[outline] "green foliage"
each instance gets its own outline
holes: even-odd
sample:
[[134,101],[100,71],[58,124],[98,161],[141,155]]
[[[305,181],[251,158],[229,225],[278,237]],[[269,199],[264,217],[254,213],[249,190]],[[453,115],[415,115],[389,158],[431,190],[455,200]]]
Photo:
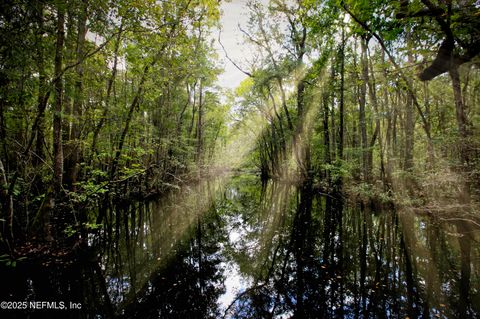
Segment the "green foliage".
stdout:
[[[64,234],[68,237],[71,237],[78,234],[80,226],[76,225],[69,225],[63,230]],[[86,222],[81,225],[81,227],[87,231],[94,231],[103,227],[103,224],[101,224]]]
[[[67,207],[92,207],[108,194],[119,195],[118,188],[128,183],[137,191],[149,193],[163,182],[169,183],[201,162],[205,165],[226,135],[226,129],[229,106],[222,103],[220,97],[223,92],[214,84],[221,71],[217,62],[217,55],[211,44],[211,32],[217,25],[220,16],[219,3],[211,0],[149,1],[116,1],[112,2],[90,1],[85,9],[85,1],[67,1],[64,45],[60,49],[63,56],[59,79],[55,78],[55,57],[57,53],[57,22],[60,3],[46,2],[31,3],[23,1],[3,4],[0,16],[0,58],[1,142],[0,159],[5,165],[7,183],[1,185],[14,197],[14,210],[20,212],[16,217],[20,223],[27,223],[25,212],[44,207],[54,178],[53,122],[55,97],[54,84],[58,80],[63,83],[61,143],[63,147],[63,178],[62,193],[68,201]],[[87,14],[85,28],[88,32],[80,53],[80,29],[84,8]],[[202,145],[203,155],[199,156],[197,145]]]
[[[72,0],[67,2],[64,45],[58,48],[62,32],[56,28],[62,3],[18,1],[3,3],[0,17],[0,143],[2,209],[10,207],[10,195],[14,203],[15,221],[27,230],[28,212],[51,208],[50,201],[69,201],[58,209],[94,206],[107,196],[124,196],[153,193],[163,187],[175,188],[182,176],[223,161],[218,151],[225,150],[229,138],[238,152],[252,150],[246,166],[257,166],[264,176],[313,178],[323,183],[341,181],[358,185],[355,194],[382,196],[378,189],[393,187],[396,181],[409,180],[422,186],[419,169],[442,157],[442,165],[465,171],[472,181],[478,174],[478,93],[479,75],[473,62],[459,66],[460,89],[455,91],[450,76],[439,76],[426,84],[417,80],[417,73],[427,68],[450,29],[455,43],[454,54],[464,57],[475,53],[479,28],[478,10],[472,1],[452,1],[451,10],[439,3],[433,11],[421,1],[404,2],[379,0],[369,1],[309,0],[297,2],[276,0],[266,5],[260,1],[248,2],[249,21],[242,29],[256,56],[248,71],[251,75],[232,93],[217,87],[217,78],[221,71],[212,43],[220,15],[219,1],[209,0],[88,2],[85,30],[89,30],[82,47],[81,28],[85,1]],[[463,111],[469,136],[459,135]],[[53,123],[61,115],[61,132],[55,131]],[[52,187],[63,169],[63,184]],[[61,70],[56,70],[55,56],[61,56]],[[62,148],[62,154],[51,146],[54,139]],[[55,85],[62,83],[62,92],[55,92]],[[62,112],[54,112],[58,103]]]
[[[265,177],[313,176],[316,183],[329,188],[328,183],[342,181],[344,185],[356,185],[347,188],[362,199],[375,198],[387,203],[397,198],[391,192],[410,197],[417,191],[418,198],[409,202],[418,204],[425,203],[420,191],[422,178],[429,178],[421,172],[421,167],[429,167],[441,159],[441,163],[469,173],[461,175],[463,180],[474,180],[477,175],[478,153],[464,149],[478,149],[479,141],[474,119],[479,117],[477,84],[479,71],[464,63],[460,68],[460,84],[472,89],[462,89],[454,95],[451,77],[439,76],[427,83],[418,81],[418,73],[427,68],[440,43],[446,38],[446,29],[451,29],[456,43],[454,53],[459,55],[472,45],[478,44],[478,21],[471,21],[473,11],[467,12],[473,3],[452,2],[450,9],[434,2],[430,7],[421,1],[395,2],[381,0],[371,1],[305,1],[295,3],[279,0],[266,7],[260,2],[251,2],[248,27],[245,31],[247,41],[256,48],[258,57],[252,69],[253,78],[245,80],[235,92],[239,116],[247,119],[253,112],[263,117],[268,124],[258,132],[256,146],[250,158]],[[471,129],[471,137],[458,138],[465,119]],[[462,42],[467,33],[471,35],[470,39]],[[465,152],[473,156],[466,161]],[[443,19],[448,25],[440,26]]]
[[321,169],[322,169],[329,172],[330,177],[335,181],[340,179],[345,178],[351,177],[352,165],[352,164],[346,161],[338,161],[332,164],[326,163],[325,163],[321,165]]
[[4,264],[7,267],[14,268],[16,267],[18,262],[21,262],[26,260],[28,258],[24,257],[14,258],[11,256],[7,254],[2,254],[4,255],[0,255],[0,264]]

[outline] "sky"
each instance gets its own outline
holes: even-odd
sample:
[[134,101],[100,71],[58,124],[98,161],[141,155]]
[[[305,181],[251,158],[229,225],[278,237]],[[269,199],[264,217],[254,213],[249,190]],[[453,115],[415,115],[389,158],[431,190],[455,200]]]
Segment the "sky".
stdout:
[[[229,2],[222,1],[221,7],[222,11],[220,36],[220,40],[224,47],[224,50],[217,40],[214,45],[219,57],[223,63],[224,71],[218,78],[218,83],[221,87],[232,89],[236,88],[247,76],[235,67],[225,56],[225,50],[231,60],[240,65],[246,66],[245,61],[252,58],[251,49],[249,50],[247,44],[245,46],[243,37],[238,25],[245,27],[248,20],[247,0],[232,0]],[[225,284],[225,293],[220,297],[219,302],[225,310],[235,298],[236,294],[243,289],[242,279],[238,269],[232,264],[224,264],[228,274]],[[230,241],[235,241],[232,231]],[[218,33],[215,35],[218,40]]]
[[[245,66],[245,61],[252,57],[251,52],[246,45],[243,44],[244,40],[241,32],[238,27],[239,24],[245,27],[248,20],[247,0],[232,0],[229,2],[222,1],[221,7],[222,11],[221,22],[221,32],[220,39],[227,52],[228,56],[238,64]],[[216,40],[215,45],[218,55],[223,62],[225,72],[219,76],[218,84],[225,88],[236,88],[247,76],[236,68],[225,56],[225,52]],[[218,40],[218,33],[215,35]]]
[[[224,69],[224,73],[219,76],[218,83],[222,88],[233,89],[237,87],[247,76],[236,68],[225,56],[225,52],[218,41],[219,31],[221,41],[229,57],[237,63],[237,65],[246,66],[246,61],[252,58],[252,48],[248,49],[248,45],[244,43],[243,35],[238,27],[239,23],[244,29],[246,27],[248,20],[247,0],[220,0],[222,13],[220,21],[221,29],[213,31],[211,36],[215,39],[214,47],[216,51]],[[87,39],[99,45],[106,40],[102,37],[89,31],[87,33]],[[125,61],[122,59],[116,67],[120,69],[125,69]],[[261,0],[262,3],[267,4],[269,0]]]

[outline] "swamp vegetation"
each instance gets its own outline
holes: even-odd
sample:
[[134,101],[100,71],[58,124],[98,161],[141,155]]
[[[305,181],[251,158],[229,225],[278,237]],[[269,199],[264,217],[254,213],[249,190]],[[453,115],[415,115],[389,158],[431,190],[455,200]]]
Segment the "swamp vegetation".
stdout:
[[[398,1],[298,0],[256,0],[224,2],[213,0],[139,1],[109,0],[17,0],[0,2],[0,272],[2,276],[1,301],[61,301],[82,305],[80,309],[1,309],[0,316],[25,317],[30,316],[104,318],[480,318],[480,71],[480,6],[477,1],[402,0]],[[244,38],[238,47],[248,51],[243,60],[234,55],[220,34],[228,3],[238,3],[247,13],[246,22],[237,25]],[[219,80],[225,64],[234,65],[244,80],[233,90]]]

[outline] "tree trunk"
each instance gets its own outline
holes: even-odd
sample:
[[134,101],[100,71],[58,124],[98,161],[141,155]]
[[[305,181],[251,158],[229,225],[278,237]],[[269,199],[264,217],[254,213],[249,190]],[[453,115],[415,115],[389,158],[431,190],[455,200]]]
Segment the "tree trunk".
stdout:
[[368,79],[367,47],[367,40],[361,37],[361,81],[359,91],[359,120],[361,141],[362,155],[362,159],[363,177],[364,181],[368,181],[370,178],[370,174],[371,168],[369,167],[368,152],[367,128],[366,119],[366,95]]
[[204,80],[200,79],[199,90],[199,96],[198,113],[196,131],[197,144],[196,151],[196,156],[197,164],[200,165],[202,164],[203,140],[203,103],[204,103],[203,98],[203,81]]
[[114,50],[114,60],[110,77],[107,83],[107,90],[105,99],[105,103],[103,112],[99,122],[95,128],[92,141],[92,145],[91,149],[92,153],[92,157],[96,153],[97,149],[97,142],[99,134],[101,130],[105,123],[109,108],[112,90],[114,85],[117,72],[118,58],[118,53],[121,41],[121,38],[123,30],[123,21],[122,19],[117,37]]
[[53,121],[53,137],[54,159],[54,189],[56,195],[61,191],[63,180],[63,159],[62,136],[62,120],[63,86],[63,80],[61,75],[62,71],[63,49],[65,33],[64,27],[65,19],[65,3],[60,3],[57,8],[57,35],[55,53],[55,62],[54,66],[55,80],[56,78],[54,87],[55,91],[55,97]]
[[[383,127],[387,126],[386,127],[385,139],[382,138],[380,141],[381,149],[381,154],[382,172],[384,169],[384,174],[383,179],[385,190],[391,189],[392,185],[392,174],[391,147],[392,123],[392,110],[390,104],[389,94],[388,89],[388,79],[387,70],[383,67],[383,78],[382,80],[384,100],[381,103],[381,112],[386,115],[382,121]],[[383,50],[381,53],[381,63],[384,64],[385,62],[385,53]],[[386,118],[386,124],[385,123]]]
[[38,94],[37,102],[38,120],[35,135],[36,135],[35,154],[33,162],[35,166],[40,165],[45,156],[44,151],[45,136],[44,131],[45,122],[44,117],[44,111],[46,107],[47,100],[44,98],[45,94],[46,78],[44,62],[44,51],[42,39],[43,38],[44,26],[43,6],[42,2],[38,2],[36,9],[38,29],[36,38],[37,58],[37,66],[39,75]]
[[179,115],[177,116],[176,121],[176,128],[177,142],[179,145],[180,141],[184,117],[184,115],[190,103],[191,96],[191,92],[190,87],[187,80],[186,86],[187,96],[187,100],[184,105]]
[[13,199],[11,193],[7,190],[8,186],[6,172],[2,161],[0,157],[0,205],[2,213],[1,217],[5,220],[1,223],[5,223],[6,227],[2,227],[2,231],[1,234],[5,236],[5,237],[9,242],[13,242]]
[[380,151],[381,163],[380,162],[382,178],[384,174],[383,152],[382,139],[380,123],[380,116],[378,108],[378,103],[376,91],[376,81],[374,73],[373,65],[372,60],[368,53],[367,55],[369,68],[370,70],[369,75],[367,72],[368,80],[368,92],[370,101],[373,107],[373,115],[375,119],[375,128],[372,136],[370,141],[368,153],[368,165],[370,169],[373,169],[373,150],[376,143],[377,139],[379,140]]
[[[147,65],[144,68],[137,90],[131,103],[127,114],[127,118],[119,140],[118,147],[116,151],[110,167],[110,180],[112,181],[115,177],[118,164],[123,148],[126,136],[127,135],[135,108],[137,108],[140,101],[141,95],[142,97],[145,82],[150,69],[154,67],[155,65],[163,55],[164,51],[170,43],[166,41],[158,50],[152,61]],[[176,28],[180,22],[178,19],[171,27],[170,32],[166,35],[168,39],[173,38]],[[97,223],[100,223],[104,215],[99,215],[97,219]]]
[[344,90],[345,56],[345,29],[342,23],[342,39],[340,51],[340,92],[339,111],[339,138],[337,142],[338,147],[337,154],[339,160],[343,160],[344,138]]
[[193,90],[192,94],[193,96],[192,107],[192,111],[190,124],[188,130],[188,137],[190,138],[192,134],[195,122],[196,108],[197,101],[196,100],[196,88],[197,82],[195,82],[193,86]]
[[[323,101],[323,129],[324,149],[324,160],[326,164],[331,164],[330,147],[329,124],[329,107],[328,94],[324,94]],[[329,171],[325,169],[325,176],[328,181],[330,180],[329,175]]]
[[[407,94],[406,102],[405,107],[405,142],[404,165],[404,171],[412,171],[414,164],[413,158],[414,142],[414,138],[415,118],[414,111],[413,98],[414,94]],[[408,50],[408,62],[411,66],[414,62],[414,58],[410,50]],[[409,86],[413,89],[413,83],[411,83],[410,79],[405,79],[410,82]],[[411,43],[410,39],[410,35],[407,35],[407,42]]]
[[134,97],[130,105],[129,110],[127,114],[127,118],[119,140],[118,147],[115,153],[115,157],[113,158],[110,170],[110,180],[113,180],[116,174],[118,164],[123,148],[125,142],[126,136],[128,132],[135,108],[137,108],[141,97],[148,72],[150,68],[155,63],[151,63],[150,65],[145,66],[140,82]]
[[454,96],[455,104],[457,125],[459,133],[461,139],[460,144],[460,153],[461,157],[462,165],[468,164],[469,160],[467,143],[470,133],[468,127],[468,122],[467,117],[465,113],[465,108],[462,95],[459,72],[458,71],[458,64],[454,64],[449,73],[451,78]]
[[76,60],[77,65],[75,69],[76,77],[74,87],[73,116],[70,149],[71,153],[68,165],[65,170],[66,172],[67,182],[70,187],[74,189],[80,167],[79,166],[79,162],[81,158],[80,140],[81,130],[83,125],[81,119],[83,111],[83,76],[84,72],[83,67],[83,63],[84,47],[87,29],[86,27],[87,17],[87,4],[84,0],[81,4],[80,14],[78,20],[77,37]]
[[[303,61],[303,57],[305,53],[305,44],[306,40],[307,32],[305,27],[303,27],[301,36],[296,32],[296,28],[292,23],[291,27],[293,32],[292,33],[293,39],[292,39],[296,46],[297,61],[296,62],[297,69],[302,70],[304,62]],[[304,102],[305,84],[303,78],[299,78],[297,85],[297,112],[301,128],[299,129],[303,129],[303,123],[305,107]]]
[[[462,171],[466,169],[469,170],[471,165],[470,160],[469,142],[471,133],[469,127],[469,123],[465,111],[465,106],[463,101],[459,74],[458,69],[459,65],[455,63],[449,72],[451,77],[455,102],[457,123],[460,139],[459,143],[460,147],[460,170]],[[462,183],[461,188],[460,200],[464,203],[468,203],[470,200],[470,181],[466,178]]]
[[331,152],[330,156],[331,160],[336,158],[336,150],[337,140],[336,142],[337,134],[337,130],[335,120],[335,112],[336,106],[335,95],[335,91],[336,87],[333,83],[335,83],[335,74],[333,69],[332,67],[332,87],[331,98],[330,105],[331,103],[330,114],[330,122],[331,120],[330,129],[330,138],[331,142],[330,140],[331,147],[330,145]]
[[[304,102],[305,84],[303,80],[299,80],[298,84],[297,85],[297,112],[299,121],[298,126],[298,127],[303,128],[304,110]],[[303,65],[303,62],[299,62],[299,65]]]
[[[431,129],[431,117],[430,102],[429,91],[428,82],[424,81],[424,97],[425,111],[425,115],[427,120],[426,124],[428,128],[429,132]],[[430,141],[427,145],[428,158],[427,163],[427,167],[425,168],[429,169],[432,168],[435,164],[435,158],[434,154],[433,145]]]
[[273,95],[271,90],[269,88],[268,92],[268,96],[272,102],[272,104],[274,112],[279,124],[280,136],[280,140],[282,152],[281,156],[282,160],[283,161],[286,155],[286,146],[285,135],[285,131],[283,127],[283,121],[282,117],[278,111],[274,96]]

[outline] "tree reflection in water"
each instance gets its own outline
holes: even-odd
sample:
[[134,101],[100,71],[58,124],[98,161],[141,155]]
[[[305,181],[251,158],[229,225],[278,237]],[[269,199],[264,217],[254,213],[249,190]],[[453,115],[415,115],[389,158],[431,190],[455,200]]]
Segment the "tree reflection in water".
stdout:
[[[386,209],[376,211],[361,204],[351,205],[331,196],[319,196],[308,184],[297,188],[270,184],[257,200],[258,204],[257,210],[249,210],[251,198],[239,195],[236,202],[245,203],[245,208],[244,229],[253,229],[245,235],[249,240],[240,243],[245,246],[231,248],[244,253],[231,255],[239,265],[243,276],[252,278],[253,284],[242,289],[228,309],[225,317],[238,318],[272,318],[276,317],[313,318],[401,318],[434,317],[457,318],[477,318],[479,313],[479,253],[478,246],[472,249],[472,242],[478,242],[478,231],[464,221],[453,225],[437,223],[434,218],[416,215],[411,212],[398,213]],[[263,236],[262,232],[268,232],[269,226],[275,229],[275,235],[255,248],[255,252],[248,250],[254,239]],[[260,230],[255,227],[254,223],[263,224]],[[281,218],[282,222],[275,222],[274,218]],[[263,216],[264,220],[258,221],[258,216]],[[283,202],[283,207],[279,203],[279,197]]]
[[456,219],[449,223],[442,222],[433,216],[416,214],[411,211],[396,211],[390,208],[376,209],[360,203],[344,202],[341,196],[320,194],[308,183],[299,186],[273,182],[262,185],[254,176],[235,177],[227,184],[223,181],[208,181],[174,192],[155,202],[123,204],[107,213],[105,227],[88,241],[93,253],[66,267],[28,268],[23,264],[8,272],[1,297],[5,299],[67,300],[82,302],[84,306],[82,312],[71,313],[73,317],[174,318],[332,318],[478,318],[480,311],[480,264],[479,229],[467,221]]

